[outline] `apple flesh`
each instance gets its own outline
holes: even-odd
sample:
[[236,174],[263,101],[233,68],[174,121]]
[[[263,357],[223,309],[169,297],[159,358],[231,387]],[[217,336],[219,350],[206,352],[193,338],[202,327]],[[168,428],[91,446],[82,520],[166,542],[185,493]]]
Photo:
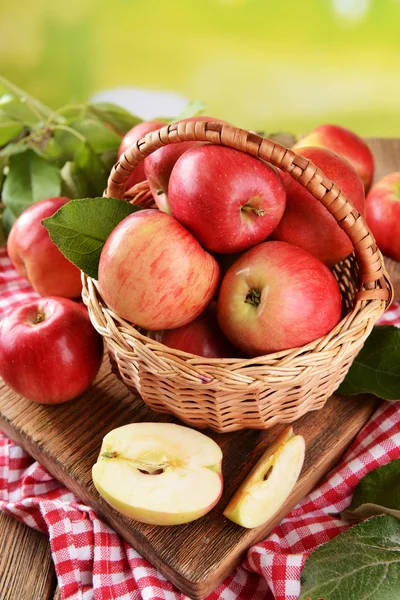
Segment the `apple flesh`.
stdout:
[[327,334],[337,325],[341,316],[341,295],[337,281],[326,265],[304,250],[286,243],[270,241],[262,243],[243,254],[230,268],[222,281],[217,306],[217,314],[222,331],[233,344],[252,357],[305,345]]
[[[276,240],[284,241],[303,248],[324,262],[327,266],[332,266],[349,255],[353,250],[353,246],[349,238],[325,207],[287,173],[282,173],[282,180],[286,189],[287,198],[285,212],[281,220],[271,237]],[[364,215],[365,211],[365,199],[362,181],[351,165],[344,159],[328,149],[315,147],[306,147],[295,151],[311,161],[348,196],[356,210]]]
[[298,479],[303,465],[305,453],[305,442],[302,436],[294,434],[292,427],[288,427],[282,433],[264,453],[244,481],[227,506],[223,514],[232,521],[246,528],[254,528],[262,525],[274,516],[288,498]]
[[173,216],[187,228],[206,249],[219,253],[232,253],[242,251],[266,239],[279,223],[285,208],[286,193],[279,174],[267,164],[243,152],[222,146],[207,144],[186,151],[177,161],[172,171],[169,183],[169,200]]
[[301,139],[291,148],[296,151],[301,148],[313,146],[314,147],[318,146],[330,149],[344,158],[352,165],[362,180],[366,192],[369,190],[374,176],[374,161],[373,156],[367,144],[356,134],[350,130],[336,125],[326,124],[318,127],[306,136]]
[[21,277],[28,280],[33,289],[42,296],[61,296],[69,298],[78,298],[81,294],[81,274],[79,269],[68,260],[64,256],[52,241],[47,230],[42,223],[43,219],[50,217],[60,208],[71,200],[65,197],[54,197],[35,203],[24,211],[18,218],[13,225],[8,238],[7,251],[10,259]]
[[145,329],[156,330],[177,328],[190,322],[202,313],[214,297],[219,281],[219,268],[215,259],[203,249],[195,238],[174,218],[158,210],[150,209],[137,211],[123,220],[113,231],[107,240],[101,253],[99,265],[99,287],[104,300],[119,316]]
[[400,261],[400,172],[395,172],[387,175],[373,185],[366,198],[366,220],[375,238],[377,244],[383,254],[396,261]]
[[193,429],[170,423],[150,423],[142,422],[129,424],[110,431],[104,438],[98,459],[92,470],[93,483],[101,496],[116,510],[140,522],[158,525],[176,525],[190,522],[203,516],[215,506],[222,494],[223,480],[221,472],[222,452],[219,446],[205,435]]
[[[130,147],[145,136],[149,132],[159,129],[166,125],[166,123],[162,121],[153,120],[151,121],[145,121],[138,124],[128,131],[123,138],[118,151],[118,158]],[[146,178],[144,166],[144,160],[142,160],[136,167],[128,179],[125,189],[129,189],[136,184],[145,180]]]
[[94,380],[101,365],[103,353],[103,343],[102,338],[93,327],[85,307],[68,299],[56,297],[36,299],[19,307],[6,315],[0,325],[0,375],[12,390],[28,399],[41,404],[57,404],[73,399],[87,389]]

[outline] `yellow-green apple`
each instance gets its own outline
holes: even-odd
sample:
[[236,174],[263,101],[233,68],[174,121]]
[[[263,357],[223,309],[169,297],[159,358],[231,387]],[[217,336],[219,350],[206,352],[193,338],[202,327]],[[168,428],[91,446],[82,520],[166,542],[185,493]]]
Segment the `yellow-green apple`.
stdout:
[[[144,159],[144,169],[147,180],[154,199],[159,209],[171,215],[171,211],[168,198],[168,187],[170,175],[177,160],[181,155],[189,149],[201,144],[204,142],[192,141],[169,144],[164,147],[157,150]],[[216,121],[225,123],[226,121],[203,115],[184,119],[181,121]]]
[[354,168],[362,180],[366,193],[371,185],[374,173],[374,161],[373,156],[368,146],[365,141],[352,131],[338,125],[326,124],[318,127],[297,142],[292,149],[297,151],[300,148],[314,146],[328,148],[346,159]]
[[232,521],[246,528],[253,528],[262,525],[276,514],[287,499],[293,489],[302,469],[305,453],[305,442],[302,436],[294,434],[292,427],[287,427],[264,453],[239,488],[227,506],[223,514]]
[[[166,125],[164,121],[151,120],[153,121],[144,121],[138,124],[128,131],[123,138],[118,151],[118,158],[130,147],[145,136],[149,132],[157,130]],[[144,161],[142,160],[136,167],[128,179],[126,186],[127,190],[136,184],[145,180],[146,178],[144,167]]]
[[136,212],[124,219],[113,231],[107,240],[101,253],[99,264],[99,285],[103,299],[119,316],[145,329],[156,330],[175,328],[184,325],[199,316],[212,300],[218,285],[220,272],[216,260],[200,246],[199,242],[174,218],[159,210],[149,209]]
[[222,281],[217,306],[218,319],[222,330],[231,342],[250,356],[256,356],[306,345],[331,331],[339,322],[341,315],[341,295],[337,281],[327,266],[312,255],[302,249],[284,242],[267,241],[252,248],[242,255],[228,271]]
[[73,399],[87,389],[94,380],[101,365],[103,353],[103,343],[102,338],[93,327],[85,307],[69,299],[58,297],[46,297],[31,301],[9,312],[0,324],[0,374],[7,385],[17,393],[34,402],[45,404],[57,404]]
[[234,347],[224,335],[221,330],[217,319],[216,310],[216,302],[212,302],[202,314],[193,321],[183,326],[176,329],[172,329],[155,332],[149,332],[149,336],[166,346],[192,354],[208,358],[217,358],[242,357],[241,351]]
[[[284,241],[298,246],[310,252],[329,266],[332,266],[349,255],[353,250],[353,246],[349,238],[326,208],[316,199],[299,183],[293,180],[289,173],[282,173],[282,179],[286,189],[287,197],[285,213],[272,235],[272,239]],[[307,147],[295,151],[311,161],[348,196],[356,210],[362,214],[365,214],[365,199],[362,181],[351,165],[344,159],[337,154],[325,148]]]
[[11,261],[21,276],[28,280],[34,290],[43,296],[55,295],[70,298],[78,298],[81,294],[81,277],[80,270],[68,260],[64,256],[52,241],[47,230],[42,223],[43,219],[51,216],[60,208],[70,200],[60,196],[43,200],[32,205],[21,214],[12,226],[7,243],[7,250]]
[[219,253],[232,253],[242,251],[266,239],[279,223],[285,208],[286,193],[280,177],[276,170],[258,159],[237,150],[218,145],[206,144],[186,151],[177,161],[172,171],[169,183],[169,200],[172,213],[200,242],[206,249]]
[[397,261],[400,261],[400,172],[394,172],[385,176],[373,185],[366,198],[366,220],[375,238],[377,244],[383,254]]
[[176,525],[192,521],[204,515],[214,507],[220,498],[223,487],[223,480],[221,472],[222,452],[220,448],[212,439],[193,429],[170,423],[160,423],[143,422],[128,424],[111,431],[104,437],[99,456],[92,470],[92,478],[97,491],[113,508],[138,521],[158,525]]

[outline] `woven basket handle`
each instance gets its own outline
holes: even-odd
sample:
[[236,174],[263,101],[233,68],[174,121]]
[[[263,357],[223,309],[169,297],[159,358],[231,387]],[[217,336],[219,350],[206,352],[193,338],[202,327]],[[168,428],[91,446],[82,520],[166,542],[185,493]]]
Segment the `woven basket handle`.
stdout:
[[109,177],[105,196],[123,199],[128,178],[140,161],[156,150],[168,144],[189,141],[203,141],[226,146],[242,151],[266,161],[288,173],[324,205],[348,236],[353,244],[359,265],[361,286],[357,296],[358,301],[378,299],[391,302],[393,294],[391,285],[386,274],[381,254],[364,218],[353,206],[349,198],[310,161],[277,143],[251,132],[218,122],[198,121],[181,121],[149,133],[126,151],[114,166]]

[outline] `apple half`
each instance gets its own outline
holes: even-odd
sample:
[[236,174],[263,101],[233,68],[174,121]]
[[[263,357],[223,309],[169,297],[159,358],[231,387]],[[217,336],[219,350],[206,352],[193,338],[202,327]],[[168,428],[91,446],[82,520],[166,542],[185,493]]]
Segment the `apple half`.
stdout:
[[246,478],[228,504],[223,514],[232,521],[246,528],[252,528],[262,525],[276,513],[290,494],[300,474],[303,465],[305,453],[305,442],[302,436],[294,434],[292,427],[287,427],[267,449]]
[[222,453],[220,447],[212,439],[193,429],[175,424],[142,422],[129,424],[110,431],[104,438],[98,459],[92,470],[93,483],[101,496],[116,510],[140,522],[159,525],[174,525],[186,523],[201,517],[213,508],[222,494],[223,480],[221,471]]

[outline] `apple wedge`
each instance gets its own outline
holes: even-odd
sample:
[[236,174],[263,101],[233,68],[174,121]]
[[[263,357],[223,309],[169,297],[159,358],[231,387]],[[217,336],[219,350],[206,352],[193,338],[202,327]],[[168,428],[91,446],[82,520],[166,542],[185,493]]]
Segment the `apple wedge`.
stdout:
[[202,516],[213,508],[222,494],[223,480],[221,472],[222,452],[219,446],[207,436],[191,428],[169,423],[146,423],[129,424],[110,431],[104,438],[98,459],[92,470],[93,483],[101,496],[118,511],[140,522],[159,525],[175,525],[189,522]]
[[279,509],[288,497],[294,486],[300,474],[304,460],[305,452],[305,442],[302,436],[294,434],[292,427],[287,427],[266,450],[230,501],[223,514],[232,521],[246,528],[253,528],[261,525],[270,519]]

